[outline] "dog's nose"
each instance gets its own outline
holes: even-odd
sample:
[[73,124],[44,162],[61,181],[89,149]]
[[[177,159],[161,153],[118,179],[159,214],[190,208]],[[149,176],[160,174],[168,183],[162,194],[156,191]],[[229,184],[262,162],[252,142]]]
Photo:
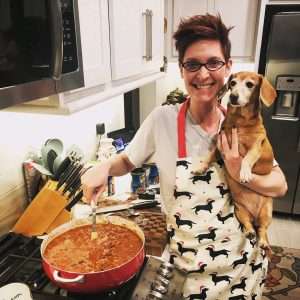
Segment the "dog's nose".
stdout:
[[230,94],[230,100],[231,104],[235,104],[234,105],[238,104],[238,95],[232,94]]

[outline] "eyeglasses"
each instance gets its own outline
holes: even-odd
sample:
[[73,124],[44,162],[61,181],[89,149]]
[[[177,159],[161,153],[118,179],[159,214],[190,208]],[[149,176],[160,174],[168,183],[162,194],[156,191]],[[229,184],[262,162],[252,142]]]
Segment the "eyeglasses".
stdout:
[[187,61],[181,64],[184,69],[190,72],[195,72],[200,70],[203,65],[208,71],[216,71],[222,68],[225,64],[225,62],[218,60],[211,60],[206,63],[201,63],[195,60],[189,60],[191,61]]

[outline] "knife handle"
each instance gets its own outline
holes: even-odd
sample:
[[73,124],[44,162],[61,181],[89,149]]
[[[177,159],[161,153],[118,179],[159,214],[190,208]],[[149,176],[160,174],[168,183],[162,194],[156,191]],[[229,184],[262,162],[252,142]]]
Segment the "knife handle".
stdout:
[[83,164],[79,164],[70,175],[65,181],[66,184],[64,188],[62,193],[64,194],[67,190],[68,191],[71,186],[75,183],[78,178],[80,178],[80,172],[83,167]]
[[71,189],[69,189],[70,193],[68,196],[70,198],[74,195],[81,186],[81,182],[80,178],[77,178],[76,182],[74,182],[74,183],[71,187]]
[[72,161],[64,172],[63,172],[58,181],[57,188],[56,188],[57,190],[64,184],[66,180],[71,174],[74,170],[76,168],[77,164],[73,162]]
[[146,192],[144,193],[138,193],[138,198],[144,200],[153,200],[155,199],[155,195],[154,193]]
[[71,160],[69,156],[66,156],[60,164],[57,169],[54,173],[55,180],[59,180],[62,175],[67,169],[71,163]]
[[82,199],[83,195],[83,191],[82,190],[76,194],[73,199],[69,202],[65,208],[66,210],[70,211],[73,206],[79,201]]

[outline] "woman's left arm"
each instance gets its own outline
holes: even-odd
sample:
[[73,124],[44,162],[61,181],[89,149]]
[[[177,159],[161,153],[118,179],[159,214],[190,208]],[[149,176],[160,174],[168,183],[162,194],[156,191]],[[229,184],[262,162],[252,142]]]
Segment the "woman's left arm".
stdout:
[[282,171],[279,166],[274,166],[272,170],[269,174],[265,175],[259,175],[253,174],[253,177],[249,183],[242,183],[249,188],[263,195],[273,197],[271,198],[281,197],[285,195],[287,191],[287,183],[284,175]]
[[[250,182],[242,184],[251,189],[257,192],[266,196],[275,197],[280,197],[284,196],[287,191],[287,183],[284,175],[282,171],[279,166],[274,166],[269,174],[265,175],[260,175],[254,174]],[[232,178],[239,182],[240,182],[240,171],[242,158],[239,154],[238,147],[238,139],[237,130],[233,128],[232,133],[232,143],[231,148],[223,131],[218,138],[218,147],[223,157],[226,168]]]

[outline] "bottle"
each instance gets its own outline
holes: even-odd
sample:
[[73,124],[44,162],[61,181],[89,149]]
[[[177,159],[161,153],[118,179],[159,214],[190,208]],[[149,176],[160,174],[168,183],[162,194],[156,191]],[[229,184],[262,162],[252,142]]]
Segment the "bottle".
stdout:
[[[99,147],[97,154],[97,160],[101,162],[105,161],[106,160],[115,155],[116,155],[117,152],[115,146],[113,145],[113,141],[115,141],[111,138],[105,138],[100,140]],[[107,196],[111,196],[111,195],[115,194],[115,181],[113,176],[109,176],[108,178],[107,185],[107,190],[106,192]]]

